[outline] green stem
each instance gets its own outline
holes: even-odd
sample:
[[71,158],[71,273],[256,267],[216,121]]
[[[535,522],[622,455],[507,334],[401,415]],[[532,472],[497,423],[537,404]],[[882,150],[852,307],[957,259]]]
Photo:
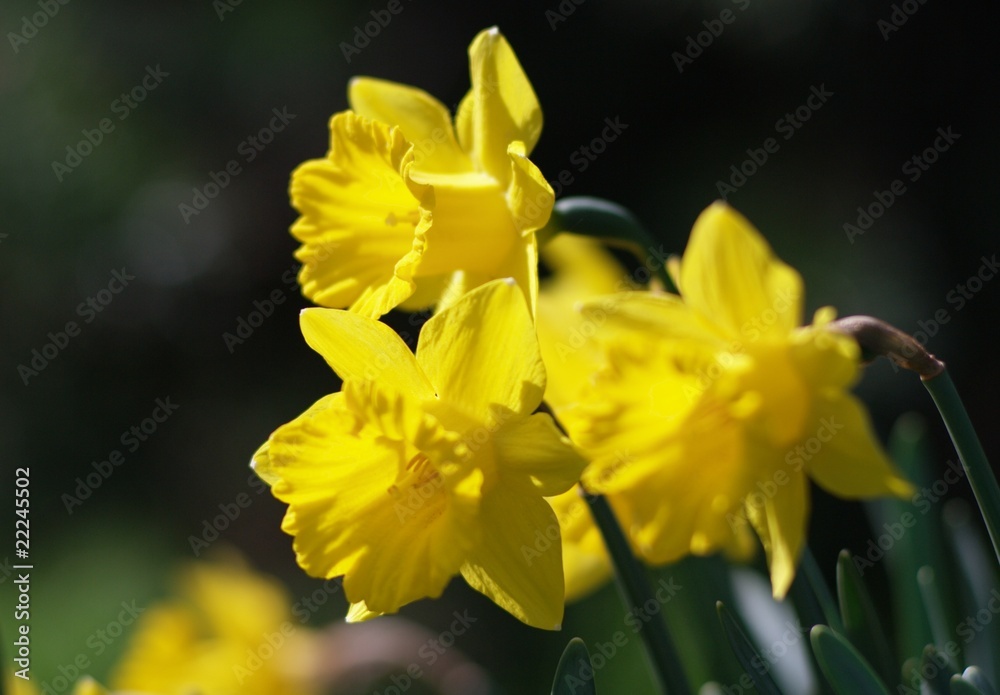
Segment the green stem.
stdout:
[[1000,489],[967,412],[943,363],[928,352],[919,341],[883,321],[867,316],[850,316],[830,323],[830,328],[855,338],[861,348],[863,358],[868,360],[880,355],[889,357],[895,364],[917,372],[936,405],[950,435],[973,491],[988,530],[998,561],[1000,561]]
[[922,380],[936,405],[950,435],[967,476],[986,524],[997,558],[1000,563],[1000,488],[966,410],[947,371],[943,369],[938,375]]
[[[626,538],[606,498],[600,495],[592,495],[584,491],[584,498],[601,533],[614,565],[619,588],[629,609],[641,609],[647,602],[662,603],[655,598],[643,567],[633,554]],[[646,649],[661,690],[672,695],[690,695],[691,691],[675,647],[662,619],[654,619],[643,624],[641,631]]]
[[610,245],[624,248],[634,254],[657,278],[666,290],[673,291],[674,286],[666,270],[664,254],[653,238],[637,218],[627,209],[620,205],[600,198],[585,196],[562,198],[556,202],[549,222],[539,235],[542,242],[549,235],[564,231],[598,239]]

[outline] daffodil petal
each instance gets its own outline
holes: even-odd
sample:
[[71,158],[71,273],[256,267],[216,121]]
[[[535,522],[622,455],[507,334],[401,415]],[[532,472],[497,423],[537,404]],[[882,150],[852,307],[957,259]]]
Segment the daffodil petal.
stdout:
[[[270,439],[259,446],[252,456],[250,465],[252,470],[269,486],[273,485],[278,480],[278,476],[274,469],[274,465],[271,460],[270,453]],[[333,406],[342,397],[337,394],[330,394],[319,399],[305,411],[304,415],[313,414]]]
[[542,228],[549,220],[554,203],[554,191],[541,172],[527,157],[524,143],[516,140],[508,146],[507,151],[511,163],[512,175],[511,182],[507,195],[508,202],[517,230],[524,235]]
[[578,482],[586,462],[573,447],[569,439],[557,429],[550,415],[543,413],[537,413],[526,418],[520,419],[501,428],[494,437],[494,442],[497,458],[503,468],[527,474],[538,493],[545,496],[553,496],[566,491]]
[[402,175],[412,161],[411,147],[399,131],[345,111],[331,118],[331,147],[327,158],[304,163],[293,173],[290,191],[292,204],[302,214],[290,230],[303,245],[295,254],[303,264],[299,277],[305,295],[321,305],[342,308],[363,302],[370,315],[381,315],[414,292],[411,279],[395,277],[395,266],[400,259],[413,250],[415,229],[420,219],[418,197],[423,195],[423,188],[406,180]]
[[643,291],[629,291],[594,299],[588,302],[584,306],[603,310],[608,316],[609,323],[615,327],[636,329],[648,336],[653,335],[671,340],[690,341],[711,350],[730,349],[738,351],[742,348],[740,343],[728,340],[729,336],[719,332],[716,327],[694,311],[677,296],[668,294],[655,294]]
[[464,151],[471,153],[473,152],[475,143],[474,128],[474,121],[475,89],[470,89],[461,100],[456,111],[455,122],[455,131],[459,142]]
[[386,440],[363,440],[354,435],[356,420],[346,409],[342,395],[330,409],[304,414],[279,428],[270,438],[270,456],[272,470],[279,479],[271,486],[274,496],[290,505],[281,528],[296,538],[295,543],[299,564],[313,576],[332,577],[342,575],[352,568],[357,555],[363,550],[363,545],[351,538],[349,531],[354,520],[363,517],[367,510],[383,501],[398,475],[400,453],[397,446]]
[[752,341],[771,335],[783,337],[801,323],[803,290],[801,278],[795,270],[778,259],[760,233],[741,215],[724,203],[718,201],[705,210],[696,221],[681,263],[680,276],[684,299],[688,306],[717,323],[729,336]]
[[269,486],[274,484],[278,479],[271,466],[269,451],[270,447],[269,441],[265,441],[254,453],[251,458],[251,467],[260,479],[264,481]]
[[[561,545],[558,540],[559,521],[547,502],[515,487],[501,484],[484,496],[480,510],[480,523],[488,530],[461,569],[461,574],[472,587],[489,598],[521,621],[538,628],[553,630],[561,626],[564,603],[564,590]],[[549,545],[539,546],[537,534],[550,540]]]
[[302,311],[300,318],[301,330],[308,344],[319,353],[342,379],[381,380],[392,384],[395,390],[420,398],[432,398],[435,391],[422,373],[412,352],[393,330],[381,322],[349,312],[329,309],[310,308]]
[[773,495],[762,495],[756,498],[748,498],[747,513],[765,548],[770,570],[773,595],[777,599],[784,598],[793,581],[804,544],[809,504],[809,492],[807,478],[803,472],[787,469],[788,483],[778,488]]
[[405,138],[414,146],[413,167],[419,170],[456,173],[471,170],[472,162],[456,141],[450,115],[444,105],[423,90],[393,82],[379,79],[359,77],[351,80],[349,87],[349,101],[353,110],[364,117],[400,128]]
[[470,46],[469,51],[472,88],[469,95],[459,108],[457,129],[461,140],[464,133],[471,133],[471,142],[467,139],[462,144],[481,168],[505,185],[511,179],[507,154],[508,143],[518,140],[525,144],[525,154],[530,154],[542,131],[542,112],[534,91],[513,50],[497,28],[493,27],[479,33]]
[[478,287],[453,305],[429,319],[422,329],[417,348],[417,362],[433,386],[441,400],[457,407],[468,415],[479,418],[498,407],[522,415],[532,413],[540,403],[545,385],[545,374],[534,330],[523,293],[509,280],[497,280]]
[[500,277],[512,278],[521,289],[527,299],[530,314],[534,317],[537,310],[538,284],[538,249],[536,237],[533,233],[525,237],[520,238],[513,246],[510,252],[501,264],[497,272]]
[[853,338],[835,332],[823,327],[808,326],[797,330],[792,334],[790,355],[803,379],[818,391],[840,393],[856,381],[860,370],[860,350],[857,343]]
[[[608,496],[631,536],[637,552],[652,564],[668,563],[690,553],[705,555],[729,543],[734,528],[746,522],[739,516],[743,498],[751,485],[749,473],[744,464],[742,434],[737,424],[727,420],[716,408],[707,406],[705,411],[691,417],[677,433],[663,438],[654,451],[647,452],[624,449],[625,442],[609,442],[598,466],[592,466],[585,474],[586,487],[597,490],[604,488],[618,491]],[[692,465],[697,465],[697,474],[692,469]]]
[[351,604],[345,619],[347,623],[354,623],[363,622],[384,615],[381,613],[371,611],[363,601]]
[[800,461],[805,460],[805,466],[810,476],[825,489],[835,495],[846,498],[868,498],[883,495],[911,496],[914,492],[913,486],[898,474],[878,444],[866,412],[852,395],[843,394],[838,397],[822,401],[814,407],[815,416],[810,431],[812,435],[798,452]]

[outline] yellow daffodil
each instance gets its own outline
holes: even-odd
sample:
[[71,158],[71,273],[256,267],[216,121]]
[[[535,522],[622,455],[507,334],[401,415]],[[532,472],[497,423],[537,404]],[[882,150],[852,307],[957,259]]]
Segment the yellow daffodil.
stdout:
[[445,105],[417,88],[372,78],[354,78],[349,89],[350,110],[332,117],[330,150],[326,158],[306,162],[294,172],[291,184],[291,201],[301,215],[290,231],[303,244],[295,254],[303,264],[299,277],[305,295],[318,304],[334,308],[346,308],[374,319],[399,306],[408,310],[424,309],[495,278],[514,277],[534,307],[537,290],[537,246],[534,232],[547,223],[554,200],[552,189],[528,157],[542,132],[542,114],[536,96],[511,47],[495,27],[479,33],[469,48],[472,87],[460,104],[453,125]]
[[315,639],[291,614],[291,603],[283,587],[275,581],[255,574],[238,562],[223,563],[191,565],[181,573],[178,597],[149,607],[139,616],[131,641],[112,679],[114,690],[155,693],[162,695],[239,695],[272,694],[303,695],[312,691],[307,674],[314,669]]
[[864,408],[848,391],[859,373],[859,348],[852,340],[826,328],[835,315],[831,307],[819,310],[811,326],[799,327],[802,316],[802,280],[796,271],[776,258],[765,240],[744,218],[723,203],[713,204],[697,219],[683,259],[671,267],[681,295],[638,293],[622,298],[607,324],[632,335],[608,334],[607,365],[579,405],[564,417],[573,439],[595,458],[583,479],[589,489],[614,495],[617,510],[637,547],[651,562],[668,562],[688,553],[707,553],[730,543],[748,516],[766,548],[775,596],[783,597],[791,583],[804,542],[809,496],[807,477],[834,494],[851,499],[911,492],[911,486],[896,473],[877,443]]
[[538,628],[554,629],[561,623],[564,590],[560,547],[532,553],[538,538],[559,525],[544,497],[562,493],[576,482],[585,464],[547,414],[535,414],[545,387],[545,373],[531,319],[522,292],[509,280],[498,280],[475,289],[423,325],[415,356],[387,325],[346,311],[306,309],[300,318],[305,339],[345,381],[341,392],[323,398],[301,416],[277,430],[255,456],[254,466],[278,498],[289,505],[282,528],[293,536],[298,563],[312,576],[344,578],[344,591],[353,605],[349,621],[397,611],[401,606],[424,597],[438,597],[455,574],[519,619]]

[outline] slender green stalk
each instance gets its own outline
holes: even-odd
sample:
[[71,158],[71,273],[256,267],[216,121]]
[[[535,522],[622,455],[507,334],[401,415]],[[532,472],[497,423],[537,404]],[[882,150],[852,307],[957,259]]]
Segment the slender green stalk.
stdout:
[[973,491],[985,522],[997,557],[1000,563],[1000,488],[966,410],[947,371],[943,370],[939,374],[922,380],[936,405],[950,435]]
[[897,365],[918,373],[935,403],[948,430],[970,483],[988,530],[998,561],[1000,561],[1000,489],[964,406],[946,369],[944,363],[929,353],[919,341],[883,321],[867,316],[849,316],[830,323],[831,328],[855,338],[861,348],[863,358],[869,360],[881,355],[889,358]]
[[539,235],[543,240],[548,235],[564,231],[599,239],[613,246],[625,248],[643,262],[667,290],[673,290],[674,286],[666,270],[663,254],[653,238],[641,223],[629,210],[618,204],[599,198],[587,196],[577,196],[561,199],[556,202],[549,222]]
[[[587,494],[584,490],[584,497],[599,528],[614,565],[619,588],[628,609],[637,608],[642,609],[648,602],[661,603],[654,595],[643,567],[635,557],[609,503],[603,496]],[[675,647],[663,620],[654,618],[643,624],[641,632],[654,673],[662,692],[678,695],[690,695],[691,691]]]

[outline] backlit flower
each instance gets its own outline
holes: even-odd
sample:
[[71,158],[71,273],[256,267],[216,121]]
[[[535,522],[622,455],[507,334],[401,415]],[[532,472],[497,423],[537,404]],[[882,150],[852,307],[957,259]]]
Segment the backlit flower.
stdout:
[[290,193],[294,207],[302,214],[290,230],[302,244],[295,256],[304,264],[298,277],[306,297],[323,306],[349,309],[365,316],[378,317],[398,306],[412,311],[443,303],[494,278],[514,277],[533,306],[537,292],[537,248],[535,233],[549,218],[554,198],[551,187],[528,157],[542,132],[542,115],[536,96],[511,47],[495,27],[479,33],[469,48],[472,87],[459,106],[454,123],[444,105],[420,89],[382,80],[356,77],[349,87],[350,110],[332,117],[330,150],[325,158],[304,163],[293,174]]
[[323,398],[298,418],[276,430],[255,456],[254,466],[278,498],[289,505],[282,528],[293,536],[298,563],[312,576],[343,577],[345,594],[354,605],[347,619],[358,620],[390,612],[422,597],[438,597],[455,574],[519,619],[534,626],[553,630],[561,623],[564,591],[560,546],[532,553],[538,535],[559,527],[555,515],[543,498],[564,492],[578,480],[584,463],[547,414],[535,414],[545,387],[545,373],[524,295],[508,280],[498,280],[479,287],[430,319],[421,331],[415,356],[387,325],[350,312],[307,308],[300,318],[305,339],[345,381],[341,391]]
[[855,498],[910,493],[911,485],[898,476],[876,442],[865,409],[848,391],[859,373],[859,350],[855,341],[825,328],[834,315],[832,308],[819,309],[812,325],[801,327],[802,282],[797,272],[776,258],[764,239],[744,218],[723,203],[713,204],[697,219],[683,259],[671,268],[681,295],[635,293],[620,300],[609,321],[607,364],[581,403],[563,418],[572,436],[594,460],[583,479],[589,489],[612,494],[620,503],[616,507],[637,548],[653,563],[669,562],[688,553],[706,554],[732,542],[748,516],[767,550],[774,594],[783,597],[791,583],[804,542],[809,500],[808,477],[838,497]]

